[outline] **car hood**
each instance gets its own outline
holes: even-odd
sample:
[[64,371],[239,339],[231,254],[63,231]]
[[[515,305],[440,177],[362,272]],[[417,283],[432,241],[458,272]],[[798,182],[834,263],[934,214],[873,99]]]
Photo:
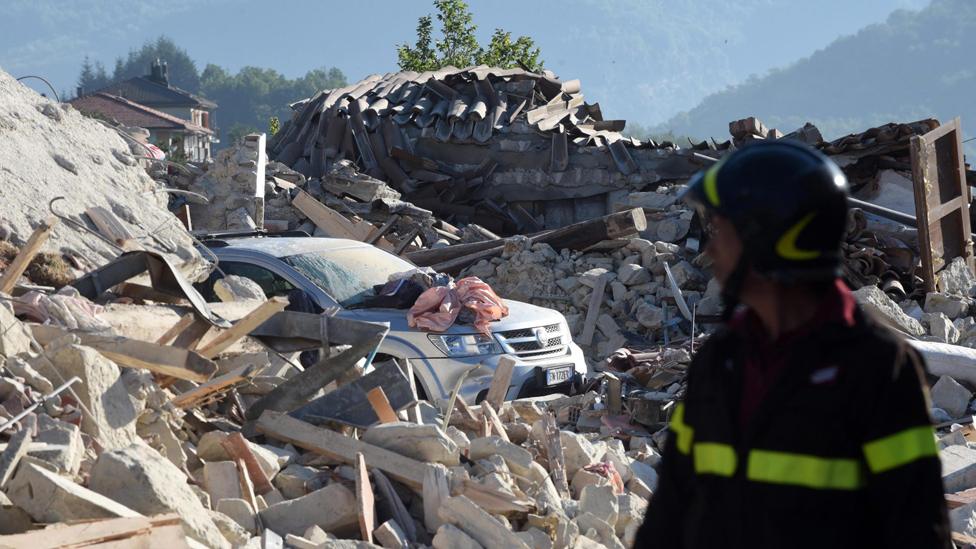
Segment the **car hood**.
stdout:
[[[491,332],[497,332],[529,328],[559,323],[565,321],[563,315],[555,310],[513,300],[503,300],[510,311],[507,316],[498,321],[491,322],[490,327]],[[390,322],[391,332],[414,331],[421,331],[407,325],[407,309],[373,308],[371,309],[354,309],[340,311],[339,316],[350,319],[371,322]],[[453,334],[472,333],[476,331],[472,325],[455,323],[444,333]]]

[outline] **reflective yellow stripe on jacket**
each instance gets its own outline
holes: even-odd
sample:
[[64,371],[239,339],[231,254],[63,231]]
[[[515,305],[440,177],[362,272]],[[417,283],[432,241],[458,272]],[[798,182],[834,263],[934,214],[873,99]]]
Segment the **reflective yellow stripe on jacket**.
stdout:
[[[806,487],[811,489],[856,490],[865,485],[865,462],[870,473],[877,474],[909,464],[919,459],[938,456],[932,428],[926,425],[906,429],[863,445],[864,458],[830,458],[807,454],[759,449],[753,449],[748,454],[745,475],[749,481]],[[738,458],[734,447],[723,442],[694,442],[694,429],[685,422],[683,403],[678,403],[669,425],[674,434],[678,451],[691,456],[695,473],[728,477],[734,476],[738,468]]]
[[932,426],[925,425],[907,429],[873,441],[863,445],[863,451],[868,467],[873,474],[881,473],[910,463],[925,457],[933,457],[938,455]]
[[777,484],[786,484],[818,489],[854,490],[863,486],[863,474],[861,461],[857,459],[835,458],[825,458],[811,455],[763,450],[752,450],[749,455],[746,475],[749,480]]
[[680,452],[686,455],[690,453],[693,439],[693,429],[684,422],[684,403],[679,401],[672,416],[670,427],[676,438],[677,447]]

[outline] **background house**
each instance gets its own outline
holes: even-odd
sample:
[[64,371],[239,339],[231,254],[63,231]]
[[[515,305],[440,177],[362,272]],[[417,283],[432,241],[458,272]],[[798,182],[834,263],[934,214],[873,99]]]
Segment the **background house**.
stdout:
[[[105,96],[121,98],[127,101],[126,107],[143,106],[155,113],[162,113],[185,123],[183,131],[167,127],[161,127],[154,133],[150,127],[139,124],[130,124],[120,118],[116,119],[127,125],[139,125],[151,130],[150,141],[169,151],[174,143],[174,139],[187,135],[194,143],[182,143],[189,160],[202,161],[211,158],[211,144],[218,142],[214,114],[218,104],[171,85],[168,80],[168,69],[166,63],[157,59],[150,67],[150,74],[118,82],[85,95],[79,94],[80,98],[70,102],[77,105],[79,101],[96,95],[103,94],[98,100],[82,102],[93,111],[96,104],[101,108],[115,109],[118,114],[125,112],[133,116],[144,116],[146,112],[136,115],[131,108],[121,109],[119,101],[107,102]],[[171,124],[172,120],[163,121],[156,119],[157,124]]]

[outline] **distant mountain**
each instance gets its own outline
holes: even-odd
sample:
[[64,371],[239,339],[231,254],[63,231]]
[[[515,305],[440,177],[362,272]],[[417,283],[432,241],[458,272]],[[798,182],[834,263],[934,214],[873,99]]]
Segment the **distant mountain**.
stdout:
[[883,23],[866,27],[854,35],[840,38],[821,50],[783,69],[775,70],[761,77],[752,76],[744,83],[706,97],[697,107],[674,117],[653,131],[723,139],[728,138],[728,121],[755,115],[769,127],[788,132],[809,121],[818,126],[826,139],[893,121],[906,121],[930,117],[945,121],[960,115],[968,136],[976,133],[976,0],[933,0],[929,6],[919,11],[897,10]]

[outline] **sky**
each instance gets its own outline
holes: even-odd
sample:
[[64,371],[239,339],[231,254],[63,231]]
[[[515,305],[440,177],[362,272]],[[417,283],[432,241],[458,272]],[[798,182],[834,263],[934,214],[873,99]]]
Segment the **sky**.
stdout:
[[[485,43],[494,28],[532,37],[541,49],[545,66],[564,79],[580,78],[587,103],[600,102],[605,118],[621,118],[650,127],[694,106],[708,94],[792,63],[865,26],[884,21],[893,10],[923,8],[929,0],[661,0],[469,0],[481,40]],[[358,0],[354,2],[327,0],[166,0],[160,3],[143,0],[0,0],[0,68],[17,77],[29,74],[47,77],[58,92],[73,93],[82,61],[86,55],[112,69],[115,59],[164,33],[189,52],[201,71],[210,62],[235,72],[243,66],[271,67],[291,78],[323,66],[340,68],[352,82],[373,73],[397,71],[395,45],[414,41],[417,18],[434,11],[431,0]],[[44,91],[43,83],[30,85]]]

